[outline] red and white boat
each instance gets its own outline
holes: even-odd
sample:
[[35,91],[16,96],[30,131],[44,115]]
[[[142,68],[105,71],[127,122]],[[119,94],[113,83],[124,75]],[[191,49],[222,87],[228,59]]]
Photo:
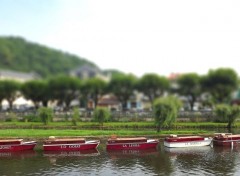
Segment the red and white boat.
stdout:
[[24,142],[23,139],[8,139],[4,140],[0,140],[0,152],[11,152],[20,151],[29,150],[33,150],[34,146],[35,147],[37,143],[36,141],[30,141]]
[[228,134],[217,134],[213,139],[213,145],[220,146],[230,146],[232,147],[236,145],[240,145],[240,134],[234,135],[230,133],[226,133]]
[[154,139],[148,139],[144,137],[130,138],[124,138],[110,137],[112,138],[108,139],[106,146],[107,149],[126,150],[130,149],[135,150],[143,149],[156,148],[159,142],[158,140]]
[[99,140],[86,141],[85,138],[64,138],[58,139],[54,137],[50,137],[49,139],[44,141],[43,148],[44,151],[70,151],[83,150],[96,149],[100,142]]
[[170,136],[165,138],[164,141],[164,146],[171,148],[174,147],[192,147],[207,146],[211,144],[212,140],[212,138],[210,137],[193,136],[189,136],[179,137],[176,135],[170,135]]

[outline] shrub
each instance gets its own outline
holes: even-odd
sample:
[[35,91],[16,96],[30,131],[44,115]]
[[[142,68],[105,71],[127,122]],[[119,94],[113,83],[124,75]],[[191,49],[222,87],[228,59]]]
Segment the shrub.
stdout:
[[110,112],[107,108],[97,107],[94,111],[94,112],[93,116],[95,121],[99,122],[99,124],[103,125],[103,122],[105,122],[109,120],[110,116]]
[[79,109],[78,108],[74,108],[73,110],[72,121],[72,125],[77,126],[77,122],[79,118]]
[[50,108],[44,107],[42,107],[38,109],[38,113],[40,118],[41,118],[41,121],[45,124],[43,125],[47,125],[51,120],[52,122],[53,116],[53,110]]

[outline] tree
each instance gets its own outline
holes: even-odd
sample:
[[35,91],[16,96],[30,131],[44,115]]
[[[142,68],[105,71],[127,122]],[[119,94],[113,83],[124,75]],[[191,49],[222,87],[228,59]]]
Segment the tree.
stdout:
[[171,96],[167,96],[169,97],[165,97],[157,99],[154,102],[153,109],[155,120],[155,122],[157,126],[157,132],[159,132],[162,127],[165,126],[170,126],[174,121],[175,123],[178,113],[179,110],[182,105],[180,101],[180,100],[175,97]]
[[87,80],[86,80],[84,84],[80,88],[83,93],[86,97],[86,101],[88,98],[92,98],[94,100],[95,106],[97,106],[99,97],[106,91],[107,83],[104,81],[98,78],[92,78]]
[[79,118],[79,114],[80,114],[79,108],[75,107],[73,110],[72,120],[72,124],[75,126],[77,126],[77,122]]
[[238,78],[237,74],[233,69],[227,68],[220,68],[216,70],[210,70],[207,75],[202,78],[201,83],[202,86],[204,91],[209,93],[211,96],[214,103],[227,103],[230,101],[232,92],[237,89],[238,83]]
[[53,110],[50,108],[44,107],[40,107],[38,110],[38,112],[39,116],[44,124],[45,125],[47,125],[51,120],[52,122],[53,116]]
[[123,109],[127,108],[127,101],[128,101],[130,97],[133,93],[136,83],[136,77],[132,75],[120,75],[113,77],[109,83],[107,88],[109,92],[111,92],[116,95],[121,102],[123,107]]
[[141,78],[140,79],[137,84],[137,88],[140,92],[144,93],[148,97],[151,102],[153,102],[155,98],[156,98],[163,95],[164,91],[168,89],[170,85],[170,84],[167,78],[160,76],[159,76],[155,74],[146,74]]
[[95,121],[99,122],[99,125],[100,123],[103,127],[103,122],[108,121],[110,117],[110,113],[108,109],[106,108],[101,107],[97,107],[94,111],[93,118],[94,116]]
[[81,84],[80,80],[78,78],[65,76],[59,76],[49,80],[49,93],[51,94],[51,98],[58,101],[58,105],[59,103],[61,105],[65,103],[67,109],[69,108],[71,101],[79,97],[80,92],[79,92]]
[[201,87],[200,80],[201,80],[199,76],[195,73],[187,73],[189,74],[184,74],[180,76],[177,80],[179,87],[177,90],[179,94],[184,95],[187,97],[190,105],[191,110],[193,110],[194,104],[196,102],[197,98],[201,93]]
[[222,122],[226,122],[228,123],[227,127],[230,129],[231,129],[235,121],[239,116],[240,118],[240,107],[236,105],[232,106],[224,104],[220,104],[218,105],[217,105],[214,111],[215,115],[219,118],[216,120]]
[[9,103],[10,109],[12,109],[12,107],[13,101],[17,98],[18,94],[18,93],[20,90],[21,83],[17,82],[18,81],[8,80],[4,80],[0,81],[0,89],[1,91],[0,95],[5,98],[6,98]]
[[32,100],[34,104],[36,109],[38,109],[40,102],[42,102],[44,106],[47,106],[47,101],[49,100],[49,96],[48,85],[47,81],[41,80],[31,80],[33,81],[29,81],[23,84],[21,88],[21,92],[22,92],[25,98],[30,99]]

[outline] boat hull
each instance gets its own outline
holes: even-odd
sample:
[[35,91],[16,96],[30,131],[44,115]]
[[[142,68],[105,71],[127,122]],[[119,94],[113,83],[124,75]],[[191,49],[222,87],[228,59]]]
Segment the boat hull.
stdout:
[[87,141],[84,143],[80,143],[64,144],[65,143],[61,144],[44,144],[43,146],[43,150],[46,151],[68,151],[85,150],[96,149],[100,142],[98,141]]
[[107,143],[106,145],[107,149],[114,150],[130,150],[128,149],[135,150],[139,150],[143,149],[156,148],[159,142],[158,140],[147,140],[147,142],[137,142],[121,143]]
[[231,147],[240,145],[240,135],[224,134],[220,134],[216,136],[213,139],[213,145],[218,146],[227,146],[227,147],[231,146]]
[[4,145],[0,145],[0,152],[11,152],[20,151],[29,150],[33,150],[33,149],[36,145],[37,143],[35,141],[32,141],[28,142],[23,142],[20,144]]
[[221,140],[213,139],[213,145],[216,146],[224,146],[228,147],[235,146],[239,146],[240,144],[240,139],[238,140]]
[[211,144],[212,140],[211,138],[205,138],[204,140],[190,141],[174,142],[172,142],[164,141],[164,145],[165,147],[174,148],[190,147],[194,147],[207,146]]

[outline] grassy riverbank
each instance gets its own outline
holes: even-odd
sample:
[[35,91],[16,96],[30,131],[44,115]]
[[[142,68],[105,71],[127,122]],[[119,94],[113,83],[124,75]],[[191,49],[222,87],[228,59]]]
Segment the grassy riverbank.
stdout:
[[[100,126],[97,122],[77,122],[77,125],[74,125],[70,122],[51,122],[47,125],[43,125],[43,123],[39,122],[0,122],[0,128],[21,128],[26,128],[37,129],[41,127],[46,129],[47,128],[68,128],[80,129],[81,128],[87,129],[88,128],[96,128]],[[134,128],[132,129],[139,128],[147,128],[152,129],[156,127],[155,123],[153,122],[107,122],[103,124],[103,128],[114,128],[119,129],[117,128],[129,129]],[[225,128],[227,127],[227,123],[206,122],[177,122],[172,125],[171,129],[184,128]],[[240,122],[238,122],[232,127],[236,128],[240,128]]]
[[118,136],[159,136],[171,134],[213,134],[213,132],[204,130],[181,130],[162,131],[158,133],[157,132],[152,130],[146,131],[126,130],[56,130],[52,129],[48,130],[40,129],[4,129],[0,130],[0,134],[1,138],[8,137],[19,137],[24,138],[22,137],[31,138],[45,138],[51,136],[74,136],[95,137],[108,137],[114,134]]
[[[43,125],[42,123],[38,122],[0,122],[0,138],[14,137],[29,138],[46,138],[49,136],[73,136],[96,137],[108,137],[114,134],[121,136],[153,136],[157,137],[164,136],[171,134],[181,134],[196,135],[200,134],[209,135],[213,135],[216,131],[216,129],[225,129],[227,125],[226,123],[200,122],[178,122],[174,124],[171,128],[164,128],[161,132],[157,133],[156,130],[156,125],[152,122],[112,122],[104,123],[103,127],[95,122],[78,122],[77,125],[74,125],[70,122],[52,122],[47,125]],[[235,123],[235,128],[240,127],[240,122]]]

